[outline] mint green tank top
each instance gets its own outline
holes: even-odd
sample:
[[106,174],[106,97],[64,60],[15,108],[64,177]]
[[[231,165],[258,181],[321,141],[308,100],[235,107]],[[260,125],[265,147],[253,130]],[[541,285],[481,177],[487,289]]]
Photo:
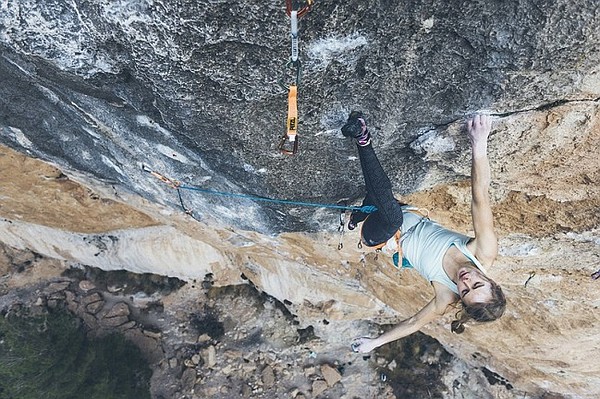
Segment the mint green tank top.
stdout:
[[465,235],[446,229],[438,223],[409,211],[410,207],[404,205],[401,243],[403,258],[403,267],[412,267],[430,282],[435,281],[443,284],[458,295],[457,286],[446,273],[442,265],[443,257],[450,246],[454,245],[478,268],[485,273],[481,264],[466,247],[471,238]]

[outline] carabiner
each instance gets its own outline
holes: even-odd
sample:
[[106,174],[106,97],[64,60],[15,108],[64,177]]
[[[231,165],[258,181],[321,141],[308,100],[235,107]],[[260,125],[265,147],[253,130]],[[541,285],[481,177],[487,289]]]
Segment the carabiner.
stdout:
[[286,12],[288,16],[291,16],[292,11],[297,11],[298,17],[302,17],[308,12],[309,12],[315,0],[307,0],[303,1],[304,5],[302,8],[299,4],[302,1],[298,0],[286,0]]
[[295,68],[295,74],[292,76],[293,84],[299,87],[301,79],[301,72],[302,68],[300,60],[294,62],[290,60],[285,64],[284,69],[284,78],[279,79],[278,82],[279,87],[283,90],[288,90],[288,82],[287,77],[288,73],[288,69],[292,69]]
[[[343,248],[343,241],[345,229],[346,217],[346,211],[345,209],[341,209],[339,217],[339,221],[340,223],[338,227],[338,231],[340,235],[338,246],[338,250],[344,249]],[[341,202],[345,207],[347,205],[345,201],[341,201]]]
[[295,67],[295,85],[298,86],[300,85],[300,79],[302,68],[302,66],[300,60],[292,61],[291,59],[286,65],[286,70],[287,68],[294,69]]
[[286,133],[282,138],[279,146],[279,150],[284,154],[289,155],[295,155],[298,151],[298,138],[295,136],[297,135],[289,136]]

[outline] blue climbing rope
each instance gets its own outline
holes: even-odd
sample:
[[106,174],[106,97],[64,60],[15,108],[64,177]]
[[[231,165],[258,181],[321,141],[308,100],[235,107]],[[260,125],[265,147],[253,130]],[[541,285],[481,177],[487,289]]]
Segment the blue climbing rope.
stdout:
[[[227,192],[201,188],[193,186],[185,185],[178,181],[167,177],[151,169],[147,165],[142,165],[142,170],[151,174],[163,182],[178,190],[181,189],[200,192],[213,195],[241,198],[250,200],[267,202],[308,207],[328,208],[342,210],[358,211],[369,214],[377,211],[377,207],[370,205],[360,206],[362,207],[306,202],[279,199],[250,195]],[[180,201],[183,203],[181,196],[179,196]],[[188,209],[186,212],[190,212]]]
[[344,210],[360,211],[364,213],[373,213],[378,210],[375,206],[369,205],[359,207],[355,206],[348,206],[329,204],[306,202],[287,200],[264,197],[242,194],[226,192],[184,185],[178,185],[178,189],[183,189],[221,196],[242,198],[251,200],[292,205],[309,207],[328,208]]

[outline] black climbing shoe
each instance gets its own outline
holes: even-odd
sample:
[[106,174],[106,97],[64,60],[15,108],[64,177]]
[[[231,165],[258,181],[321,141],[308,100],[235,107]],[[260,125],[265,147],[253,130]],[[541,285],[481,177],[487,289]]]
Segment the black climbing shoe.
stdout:
[[[358,224],[362,222],[367,218],[368,214],[358,210],[356,210],[351,213],[350,219],[348,223],[348,229],[350,230],[354,230],[357,226]],[[363,201],[363,206],[365,205]]]
[[346,123],[341,129],[342,133],[345,137],[349,137],[355,139],[359,146],[367,146],[370,142],[370,134],[367,129],[365,123],[363,114],[359,111],[352,111],[350,114]]

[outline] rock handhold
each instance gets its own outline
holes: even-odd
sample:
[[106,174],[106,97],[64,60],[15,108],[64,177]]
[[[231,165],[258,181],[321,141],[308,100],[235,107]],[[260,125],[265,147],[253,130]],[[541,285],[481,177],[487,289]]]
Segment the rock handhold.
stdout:
[[211,345],[209,347],[202,351],[202,355],[204,362],[205,365],[209,368],[213,368],[216,364],[216,351],[215,347]]
[[275,381],[275,377],[274,372],[271,366],[267,365],[263,370],[261,374],[263,383],[266,388],[272,387]]
[[328,386],[331,387],[337,383],[337,382],[341,381],[342,377],[338,370],[335,368],[327,364],[323,364],[320,369],[322,374],[326,381]]
[[328,385],[326,381],[322,380],[317,380],[313,382],[312,387],[312,393],[313,397],[315,397],[319,395],[328,389]]

